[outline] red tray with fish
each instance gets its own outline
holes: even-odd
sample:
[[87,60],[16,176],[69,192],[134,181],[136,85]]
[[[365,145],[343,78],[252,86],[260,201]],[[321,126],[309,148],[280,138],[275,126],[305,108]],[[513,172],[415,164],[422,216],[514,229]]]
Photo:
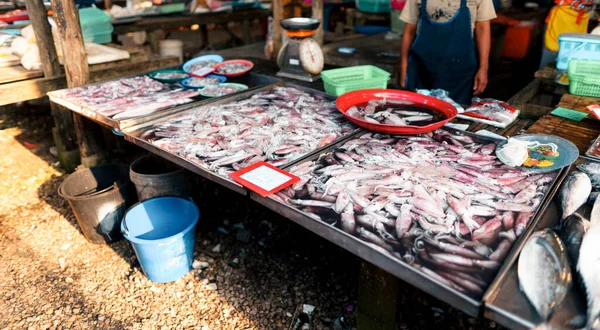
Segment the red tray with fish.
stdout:
[[247,73],[252,69],[254,65],[251,61],[238,59],[239,60],[230,60],[222,62],[218,64],[214,67],[215,69],[214,74],[221,75],[228,77],[234,77],[241,76]]
[[351,121],[357,125],[368,130],[387,134],[412,135],[430,132],[441,127],[458,114],[457,109],[449,103],[438,99],[411,92],[395,90],[379,89],[367,89],[345,93],[336,100],[336,107]]
[[565,171],[541,174],[505,167],[493,154],[495,146],[500,141],[444,129],[416,136],[396,136],[373,133],[360,133],[302,162],[293,164],[285,170],[299,177],[300,181],[266,199],[251,193],[252,198],[401,279],[472,315],[478,315],[485,292],[506,273],[505,259],[510,262],[523,240],[527,238],[543,209],[554,192],[553,184]]

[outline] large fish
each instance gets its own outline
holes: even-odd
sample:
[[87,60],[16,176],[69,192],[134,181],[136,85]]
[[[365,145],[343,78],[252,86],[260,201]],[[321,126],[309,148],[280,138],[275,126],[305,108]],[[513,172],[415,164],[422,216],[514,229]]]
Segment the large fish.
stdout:
[[585,173],[577,171],[568,176],[562,185],[558,194],[558,198],[562,212],[562,219],[565,219],[573,213],[586,202],[592,190],[591,182],[589,178]]
[[520,255],[518,263],[518,277],[521,289],[525,294],[538,313],[542,321],[547,321],[552,314],[567,294],[571,281],[571,272],[565,251],[565,246],[556,233],[550,229],[545,229],[534,233],[526,243]]
[[577,269],[583,281],[586,291],[588,309],[587,312],[587,322],[586,329],[600,329],[600,241],[600,226],[596,225],[590,227],[586,234],[584,235],[579,254]]
[[574,214],[570,216],[563,222],[560,236],[565,245],[571,266],[576,269],[579,257],[579,252],[583,237],[589,228],[590,222],[578,214]]

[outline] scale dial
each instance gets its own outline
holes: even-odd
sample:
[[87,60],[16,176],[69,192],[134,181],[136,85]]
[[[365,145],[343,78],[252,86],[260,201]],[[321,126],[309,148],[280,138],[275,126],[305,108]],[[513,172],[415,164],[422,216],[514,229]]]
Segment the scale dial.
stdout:
[[299,56],[301,64],[305,71],[311,74],[316,75],[320,73],[323,69],[324,65],[324,58],[323,53],[318,43],[314,39],[310,38],[305,38],[300,42],[299,51]]

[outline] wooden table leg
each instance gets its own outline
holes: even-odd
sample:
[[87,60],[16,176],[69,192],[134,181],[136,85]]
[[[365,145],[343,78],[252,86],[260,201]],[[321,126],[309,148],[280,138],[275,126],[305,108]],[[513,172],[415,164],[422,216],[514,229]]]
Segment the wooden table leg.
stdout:
[[241,25],[242,29],[242,33],[244,44],[247,45],[252,44],[253,42],[252,34],[250,28],[250,21],[248,20],[244,20]]
[[155,31],[150,31],[148,34],[148,39],[152,53],[157,54],[159,54],[159,49],[160,49],[159,45],[160,39],[162,32],[162,30],[153,30]]
[[209,41],[207,27],[206,25],[201,25],[200,28],[202,44],[202,48],[206,47],[209,45]]
[[361,261],[359,280],[358,307],[357,323],[358,329],[365,330],[377,329],[378,330],[394,330],[395,328],[398,297],[399,280],[394,276],[375,266],[365,261]]
[[81,162],[73,120],[72,112],[66,109],[63,109],[52,101],[50,104],[53,117],[55,122],[55,126],[52,130],[53,139],[56,146],[57,147],[58,157],[61,167],[67,172],[72,172]]

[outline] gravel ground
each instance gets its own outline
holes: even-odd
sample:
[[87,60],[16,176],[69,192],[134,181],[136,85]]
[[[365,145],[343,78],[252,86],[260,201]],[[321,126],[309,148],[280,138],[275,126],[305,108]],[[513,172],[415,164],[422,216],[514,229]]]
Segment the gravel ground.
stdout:
[[[307,303],[315,306],[314,329],[355,329],[359,259],[287,220],[236,194],[195,177],[194,196],[203,212],[197,235],[195,257],[201,266],[174,283],[156,284],[146,279],[128,242],[124,240],[107,245],[94,245],[85,240],[68,205],[55,191],[66,176],[58,167],[57,160],[48,152],[52,144],[50,133],[52,120],[46,109],[20,107],[0,110],[0,226],[0,329],[93,329],[289,329],[296,306]],[[493,322],[472,318],[408,285],[402,285],[398,326],[402,329],[490,329],[498,327]],[[140,151],[124,143],[123,159],[131,159]],[[340,316],[344,317],[345,327],[336,326]],[[246,231],[251,233],[247,242],[240,239]]]

